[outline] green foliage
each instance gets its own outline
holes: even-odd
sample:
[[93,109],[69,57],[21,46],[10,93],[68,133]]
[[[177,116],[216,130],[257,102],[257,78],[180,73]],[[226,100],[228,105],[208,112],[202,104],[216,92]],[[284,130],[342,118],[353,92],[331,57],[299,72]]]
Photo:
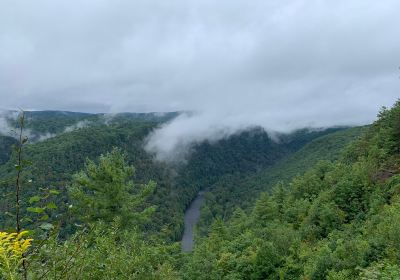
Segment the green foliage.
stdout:
[[[81,129],[59,135],[41,142],[27,145],[24,152],[26,157],[30,159],[34,164],[24,169],[22,181],[26,186],[21,201],[23,210],[30,206],[29,199],[39,193],[43,189],[49,189],[58,196],[52,200],[59,208],[54,210],[51,216],[48,212],[49,221],[61,220],[62,236],[73,233],[74,229],[73,224],[74,219],[70,220],[68,208],[70,204],[66,188],[72,180],[72,176],[84,168],[86,159],[95,160],[101,155],[111,151],[113,147],[117,147],[125,151],[127,155],[127,163],[135,165],[136,171],[133,178],[138,185],[146,184],[151,180],[157,181],[158,187],[146,203],[146,206],[157,205],[158,209],[152,217],[152,222],[147,225],[148,231],[157,232],[171,239],[179,239],[181,234],[181,221],[185,207],[175,193],[183,193],[184,186],[172,184],[171,172],[164,164],[153,161],[151,156],[143,150],[143,141],[150,131],[156,127],[157,123],[148,122],[145,115],[140,121],[135,120],[138,116],[132,116],[128,113],[128,116],[118,116],[107,125],[101,122]],[[16,171],[14,166],[15,154],[6,164],[0,166],[0,197],[0,210],[4,213],[10,213],[13,203],[12,189]],[[0,215],[0,224],[4,229],[13,225],[10,215]],[[26,220],[25,227],[29,224]]]
[[154,212],[155,208],[150,207],[140,210],[139,209],[144,203],[145,199],[155,190],[155,183],[151,181],[147,184],[142,186],[135,186],[131,179],[133,175],[134,168],[126,163],[125,156],[119,149],[114,149],[109,153],[101,156],[97,165],[94,161],[88,160],[86,164],[85,170],[80,172],[73,177],[72,185],[69,191],[72,199],[72,207],[84,222],[91,223],[101,221],[108,223],[112,222],[116,218],[120,218],[127,227],[134,225],[139,225],[148,220],[149,216]]
[[[87,158],[93,161],[101,155],[111,151],[114,146],[126,152],[128,163],[135,166],[134,180],[139,184],[145,184],[151,180],[157,181],[158,186],[147,202],[146,206],[157,205],[157,209],[146,227],[149,232],[155,232],[170,240],[180,240],[183,230],[183,212],[200,189],[206,188],[215,182],[224,182],[226,177],[233,179],[227,181],[228,185],[236,186],[234,178],[243,177],[275,164],[278,160],[292,153],[316,137],[337,131],[337,129],[311,132],[306,130],[297,132],[291,136],[283,134],[281,144],[274,143],[262,129],[252,129],[216,143],[201,143],[193,148],[193,152],[184,166],[167,166],[162,163],[153,161],[152,157],[142,149],[146,136],[163,121],[173,118],[177,113],[171,113],[161,117],[154,114],[118,114],[112,117],[100,114],[95,115],[66,112],[27,112],[27,127],[34,136],[49,133],[54,137],[36,143],[27,145],[25,150],[26,156],[35,164],[24,170],[23,180],[29,187],[25,188],[22,201],[24,209],[31,206],[28,202],[30,197],[34,196],[42,189],[51,189],[60,193],[53,202],[59,207],[53,210],[53,214],[46,213],[51,223],[57,218],[62,219],[61,226],[63,235],[71,234],[75,230],[68,214],[70,203],[65,186],[70,185],[73,175],[83,169]],[[14,166],[15,154],[8,162],[0,166],[1,188],[0,210],[7,211],[12,203],[11,188],[16,170]],[[215,215],[226,216],[234,210],[232,197],[238,197],[228,187],[225,192],[213,191],[213,195],[224,195],[225,199],[217,201],[218,209],[210,203],[210,218],[203,222],[205,230]],[[249,204],[259,192],[258,188],[253,194],[249,190],[243,202]],[[9,216],[3,214],[0,218],[0,224],[7,228],[10,224]],[[65,129],[83,121],[88,125],[78,129],[66,132]]]
[[[298,132],[290,136],[282,136],[282,143],[273,143],[262,130],[251,130],[214,144],[202,143],[197,146],[185,166],[175,166],[173,170],[161,163],[155,163],[142,148],[144,138],[158,123],[123,118],[109,125],[99,124],[61,135],[27,147],[26,154],[35,163],[23,162],[14,167],[15,155],[5,164],[0,167],[0,173],[5,179],[0,208],[9,212],[9,178],[24,169],[23,183],[33,180],[21,202],[27,218],[23,223],[32,227],[35,240],[27,256],[29,279],[299,279],[398,279],[400,270],[400,199],[399,138],[400,102],[392,109],[384,109],[375,123],[368,128],[342,129],[335,132]],[[181,253],[179,245],[170,241],[179,238],[182,228],[182,212],[201,188],[208,189],[202,223],[204,236],[197,236],[195,250],[191,253]],[[341,154],[342,149],[355,138],[357,140]],[[3,214],[2,221],[6,226],[8,219]],[[151,178],[159,183],[155,190]],[[68,186],[70,197],[66,196],[65,186]],[[153,205],[159,206],[154,213]],[[326,160],[315,164],[320,159]]]
[[114,223],[108,225],[102,223],[93,225],[86,231],[79,231],[67,240],[61,242],[53,236],[43,244],[35,254],[28,257],[29,266],[29,279],[55,279],[134,279],[174,280],[179,278],[175,269],[175,261],[174,256],[178,255],[180,247],[176,245],[162,245],[161,243],[145,241],[142,234],[135,229],[125,230]]
[[[320,132],[307,133],[300,131],[283,138],[287,143],[287,150],[300,150],[286,154],[281,154],[282,158],[275,162],[270,166],[266,165],[255,173],[247,173],[239,172],[222,176],[211,186],[211,192],[207,195],[204,209],[207,209],[207,216],[204,210],[200,221],[200,233],[205,234],[214,217],[221,216],[227,218],[231,215],[236,207],[239,207],[246,210],[252,207],[254,201],[260,193],[267,191],[271,191],[278,182],[288,182],[295,177],[304,173],[315,165],[319,160],[334,161],[339,159],[344,148],[350,143],[359,137],[365,131],[365,127],[354,128]],[[309,178],[311,185],[304,185],[311,189],[313,178]],[[319,164],[322,170],[324,165],[329,166],[329,163]],[[320,175],[315,173],[315,179]]]
[[395,264],[391,264],[390,262],[383,260],[383,261],[376,263],[371,264],[370,266],[364,269],[361,269],[360,278],[360,279],[365,280],[385,280],[400,279],[400,269],[399,265]]
[[185,279],[205,279],[197,272],[206,270],[216,279],[349,279],[398,279],[400,262],[400,198],[399,139],[400,101],[391,110],[386,109],[381,112],[380,117],[359,140],[349,146],[336,163],[321,162],[302,175],[289,182],[279,184],[269,193],[263,193],[256,201],[248,217],[240,220],[235,216],[227,223],[218,222],[218,228],[223,228],[223,234],[218,233],[213,226],[206,237],[199,239],[192,256],[184,268],[183,273]]
[[0,135],[0,165],[4,164],[5,163],[10,159],[12,148],[12,146],[17,144],[17,141],[13,138],[8,136],[4,136]]
[[[31,225],[35,238],[31,252],[27,250],[31,244],[32,239],[23,240],[19,243],[20,235],[3,233],[0,249],[1,256],[0,273],[6,273],[8,279],[172,279],[180,279],[175,269],[179,255],[180,247],[174,244],[166,245],[155,236],[144,235],[140,227],[143,222],[148,220],[150,214],[154,211],[154,207],[147,207],[144,202],[147,197],[152,193],[155,187],[155,183],[151,182],[145,185],[134,185],[132,179],[134,168],[126,163],[125,156],[119,149],[114,149],[109,153],[100,157],[98,163],[88,160],[85,170],[74,176],[71,191],[77,210],[85,215],[76,215],[91,225],[87,228],[78,231],[67,239],[63,240],[58,238],[57,230],[51,223],[45,222],[49,217],[46,213],[57,208],[56,204],[48,199],[61,193],[56,190],[47,188],[41,193],[30,197],[26,203],[30,205],[26,211],[37,216],[35,220],[26,218],[26,223]],[[17,242],[11,243],[13,236],[18,236]],[[45,232],[44,236],[39,233]]]

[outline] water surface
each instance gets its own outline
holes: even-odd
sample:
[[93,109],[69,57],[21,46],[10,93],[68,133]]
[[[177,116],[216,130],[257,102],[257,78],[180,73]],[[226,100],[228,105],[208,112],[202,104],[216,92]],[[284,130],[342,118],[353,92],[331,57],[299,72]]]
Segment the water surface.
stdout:
[[204,192],[200,191],[196,197],[191,203],[187,209],[185,213],[184,222],[184,231],[182,239],[182,251],[187,252],[191,251],[193,250],[194,242],[194,230],[200,216],[200,209],[204,200]]

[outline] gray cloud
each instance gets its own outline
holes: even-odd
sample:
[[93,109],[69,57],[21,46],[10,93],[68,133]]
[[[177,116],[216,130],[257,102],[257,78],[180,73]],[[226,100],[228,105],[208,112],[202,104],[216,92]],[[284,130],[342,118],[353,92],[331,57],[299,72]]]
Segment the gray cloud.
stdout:
[[113,113],[121,111],[134,111],[139,112],[188,110],[196,113],[182,116],[155,133],[149,144],[150,150],[166,152],[179,143],[228,134],[251,125],[260,125],[268,129],[284,131],[303,126],[321,126],[368,123],[373,120],[381,105],[391,105],[399,95],[398,67],[400,63],[399,9],[400,2],[396,0],[364,0],[344,1],[297,0],[246,1],[232,0],[212,1],[174,0],[163,2],[153,0],[139,1],[83,0],[76,3],[69,1],[18,1],[4,0],[0,12],[0,97],[4,108],[55,109]]
[[64,133],[67,133],[84,128],[90,126],[91,122],[87,120],[82,120],[84,121],[79,121],[76,123],[72,125],[65,127],[65,129],[61,132],[57,134],[55,133],[49,133],[49,132],[41,134],[35,133],[38,135],[35,135],[31,132],[29,137],[27,138],[34,139],[34,142],[38,142],[46,140],[57,136]]
[[10,124],[12,120],[16,120],[18,116],[18,113],[16,112],[10,112],[5,110],[1,110],[0,108],[0,135],[11,136],[15,137],[16,133],[15,131],[15,127],[11,127],[13,126]]
[[[57,134],[55,133],[45,132],[41,133],[28,128],[24,128],[23,133],[23,137],[27,137],[31,143],[34,143],[43,141],[61,134],[70,132],[91,126],[92,122],[87,120],[83,120],[75,123],[75,124],[65,127],[63,131]],[[17,126],[12,126],[13,122],[17,121],[20,116],[20,112],[16,111],[0,110],[0,135],[5,136],[9,136],[14,138],[18,140],[19,138],[19,132]],[[103,123],[107,123],[107,121],[104,117]]]

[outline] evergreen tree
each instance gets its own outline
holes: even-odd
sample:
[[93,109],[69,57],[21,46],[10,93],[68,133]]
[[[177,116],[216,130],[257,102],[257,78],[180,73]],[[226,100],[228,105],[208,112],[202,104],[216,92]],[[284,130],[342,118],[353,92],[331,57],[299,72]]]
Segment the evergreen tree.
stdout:
[[74,211],[78,213],[81,219],[85,222],[89,223],[99,221],[110,223],[117,218],[121,219],[122,223],[127,226],[134,225],[140,225],[147,220],[150,214],[154,212],[155,208],[151,207],[143,208],[144,200],[154,191],[155,183],[151,181],[147,184],[142,186],[135,185],[131,179],[134,173],[134,168],[126,163],[125,156],[120,149],[114,148],[111,152],[101,156],[98,164],[88,159],[85,168],[85,169],[74,176],[70,190],[70,194]]

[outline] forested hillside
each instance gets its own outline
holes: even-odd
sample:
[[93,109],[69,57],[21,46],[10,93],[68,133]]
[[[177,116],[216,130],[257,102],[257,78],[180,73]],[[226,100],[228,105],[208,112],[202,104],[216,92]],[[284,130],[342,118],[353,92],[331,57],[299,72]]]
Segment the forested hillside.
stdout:
[[12,151],[12,147],[17,141],[13,138],[9,136],[1,136],[0,134],[0,165],[1,165],[7,162],[9,159],[11,155]]
[[304,1],[181,0],[167,1],[94,0],[82,1],[0,1],[0,280],[400,280],[400,101],[399,92],[400,0]]
[[383,109],[377,121],[363,134],[362,138],[349,146],[336,163],[324,161],[290,182],[277,184],[274,189],[261,195],[248,213],[238,209],[226,225],[221,219],[215,221],[208,236],[199,240],[193,254],[189,256],[183,270],[184,279],[342,279],[400,279],[400,249],[398,241],[400,237],[399,226],[400,216],[399,192],[400,184],[400,101],[392,110]]
[[[199,227],[200,233],[203,234],[208,230],[211,222],[217,217],[226,219],[232,214],[235,209],[239,207],[247,211],[261,192],[265,191],[269,191],[279,182],[288,182],[297,175],[300,175],[312,167],[320,160],[333,161],[337,160],[343,149],[353,141],[359,138],[362,133],[366,130],[366,127],[357,127],[337,131],[335,130],[312,140],[299,150],[284,156],[274,164],[258,171],[247,176],[242,172],[230,174],[223,176],[210,187],[210,191],[206,196],[206,202],[202,210],[202,215]],[[295,135],[302,138],[309,137],[309,135],[301,133],[300,136],[298,131]],[[302,141],[294,141],[293,145]]]
[[[358,279],[370,275],[399,276],[396,239],[400,238],[397,230],[400,121],[400,103],[392,109],[382,111],[377,122],[368,127],[350,128],[336,128],[317,131],[301,130],[289,135],[277,135],[279,141],[273,140],[263,129],[255,128],[214,143],[205,142],[194,146],[186,163],[172,166],[157,161],[142,148],[147,134],[166,120],[124,118],[107,123],[98,122],[69,131],[65,131],[45,140],[30,144],[22,142],[24,163],[16,166],[19,153],[15,150],[10,159],[0,166],[2,200],[0,205],[2,212],[1,227],[15,232],[15,180],[17,173],[21,171],[21,202],[19,206],[21,228],[32,231],[13,236],[2,233],[1,249],[21,241],[20,250],[3,256],[15,270],[9,272],[2,266],[0,271],[13,275],[13,279],[23,278],[24,270],[31,279],[59,279],[62,275],[70,279],[200,279]],[[182,253],[178,244],[183,228],[183,211],[201,188],[208,191],[194,253]],[[27,255],[26,264],[17,261]],[[15,144],[16,140],[7,139]]]
[[[25,123],[30,132],[37,139],[40,134],[55,133],[50,138],[27,145],[24,151],[24,157],[33,163],[24,172],[24,182],[31,180],[23,194],[26,209],[29,205],[28,200],[40,189],[50,188],[61,192],[57,199],[59,208],[48,218],[53,219],[60,213],[65,213],[70,203],[67,197],[67,190],[73,174],[82,169],[87,158],[94,160],[117,146],[126,153],[128,162],[135,166],[135,180],[141,184],[153,179],[157,184],[156,190],[146,203],[159,205],[152,218],[152,222],[145,225],[148,230],[161,233],[168,240],[179,240],[183,231],[183,212],[199,190],[207,188],[228,174],[239,174],[243,176],[273,165],[280,159],[294,152],[312,139],[341,129],[337,128],[320,131],[301,130],[289,135],[281,135],[281,143],[273,142],[266,132],[259,128],[252,129],[214,143],[205,142],[193,147],[186,164],[179,164],[172,167],[154,160],[143,148],[143,142],[147,135],[160,124],[174,117],[177,113],[159,114],[120,114],[107,118],[103,115],[45,111],[46,112],[27,112]],[[0,166],[0,175],[2,179],[2,187],[3,198],[0,208],[7,212],[13,208],[13,198],[9,194],[13,188],[16,171],[14,167],[16,159],[15,154],[8,162]],[[65,235],[74,232],[74,221],[68,216],[61,219],[62,231]],[[11,153],[10,145],[3,150],[7,157]],[[4,223],[11,220],[6,214],[1,219]],[[85,125],[78,126],[81,122]]]

